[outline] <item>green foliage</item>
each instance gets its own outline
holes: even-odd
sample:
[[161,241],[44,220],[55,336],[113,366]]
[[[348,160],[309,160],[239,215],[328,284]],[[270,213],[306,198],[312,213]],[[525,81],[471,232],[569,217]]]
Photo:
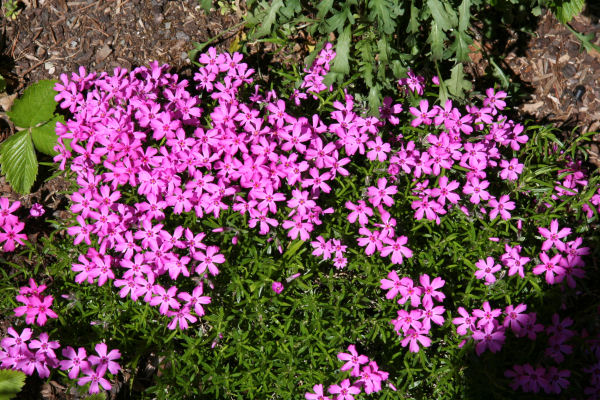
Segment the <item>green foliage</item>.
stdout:
[[57,142],[57,137],[54,130],[57,122],[65,121],[63,116],[54,114],[57,104],[54,99],[56,92],[52,89],[56,81],[43,80],[36,83],[26,89],[22,97],[16,100],[7,114],[13,124],[20,130],[0,144],[0,164],[2,172],[15,191],[24,194],[29,193],[35,181],[38,170],[38,165],[35,150],[50,156],[57,155],[53,148]]
[[582,12],[585,5],[585,0],[557,0],[551,2],[550,6],[553,12],[557,18],[562,24],[566,24],[570,22],[575,16]]
[[9,400],[15,397],[21,390],[25,383],[26,376],[22,371],[0,369],[0,400]]
[[[335,46],[339,59],[338,64],[327,78],[326,83],[340,83],[357,78],[365,86],[364,91],[373,93],[369,98],[370,113],[376,114],[378,104],[376,100],[383,92],[388,93],[395,88],[397,80],[405,77],[408,67],[440,72],[440,80],[452,80],[454,89],[448,92],[453,98],[463,100],[470,83],[458,65],[470,61],[469,55],[473,50],[470,46],[473,42],[473,24],[476,20],[482,24],[484,32],[494,31],[497,36],[489,39],[498,39],[502,31],[496,31],[499,26],[510,25],[518,31],[524,28],[526,19],[532,15],[540,15],[542,7],[550,7],[561,22],[566,23],[583,10],[584,0],[509,0],[484,1],[480,0],[361,0],[286,2],[280,1],[253,0],[247,2],[247,15],[248,41],[254,43],[258,41],[276,43],[284,46],[292,42],[291,38],[301,29],[312,36],[317,44],[305,61],[310,63],[325,41],[335,36]],[[505,90],[510,82],[507,78],[501,82]],[[505,75],[504,71],[495,71],[495,75]],[[447,90],[440,86],[440,96]]]

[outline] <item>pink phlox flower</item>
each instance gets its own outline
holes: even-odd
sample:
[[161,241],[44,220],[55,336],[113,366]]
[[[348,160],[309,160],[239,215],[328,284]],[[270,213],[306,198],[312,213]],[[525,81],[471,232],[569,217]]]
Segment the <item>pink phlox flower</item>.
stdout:
[[216,246],[208,246],[205,251],[206,252],[198,251],[195,254],[193,258],[201,262],[199,263],[195,270],[197,274],[201,275],[208,269],[209,273],[213,275],[213,276],[218,274],[219,270],[215,264],[221,264],[225,262],[225,258],[223,254],[217,253],[220,249]]
[[397,310],[397,318],[390,321],[390,322],[394,327],[394,329],[398,335],[405,334],[410,329],[420,329],[422,325],[420,321],[423,317],[423,312],[419,309],[414,309],[410,311],[402,310]]
[[417,220],[421,220],[425,216],[428,220],[435,221],[439,225],[441,221],[438,215],[443,215],[448,212],[438,203],[434,200],[431,200],[429,196],[425,195],[421,195],[419,200],[414,200],[411,204],[411,208],[415,210],[414,217]]
[[[30,211],[30,215],[33,217],[39,217],[45,214],[45,210],[42,205],[38,203],[34,203],[31,207]],[[1,225],[2,225],[1,221],[0,224]]]
[[58,341],[49,341],[49,335],[45,332],[41,332],[37,339],[32,340],[29,344],[29,349],[33,350],[37,348],[37,353],[44,353],[47,361],[52,360],[51,363],[55,362],[57,359],[54,349],[59,349],[60,345]]
[[489,186],[489,182],[486,180],[480,181],[477,177],[472,177],[463,188],[463,193],[471,195],[470,202],[474,204],[479,204],[481,200],[487,200],[490,198],[490,194],[485,189]]
[[427,274],[420,275],[420,282],[423,292],[423,301],[434,299],[440,302],[442,302],[446,296],[442,292],[437,290],[445,285],[445,281],[440,277],[434,278],[432,282]]
[[282,224],[283,228],[289,230],[287,236],[293,240],[299,238],[304,241],[308,240],[310,237],[310,233],[313,229],[313,224],[308,222],[303,222],[299,215],[295,215],[291,220],[285,220]]
[[[501,144],[506,145],[510,145],[511,149],[515,151],[519,151],[522,144],[526,143],[529,139],[527,135],[520,135],[524,130],[524,126],[521,124],[513,124],[512,129],[508,135],[507,140]],[[508,121],[511,122],[513,121]]]
[[342,352],[338,353],[337,358],[342,361],[347,361],[341,368],[342,371],[346,371],[351,369],[351,376],[355,377],[359,376],[360,365],[365,364],[369,362],[369,358],[364,355],[359,355],[356,350],[355,345],[351,344],[348,348],[349,353],[344,353]]
[[287,202],[287,206],[294,209],[301,215],[307,214],[309,209],[316,206],[316,203],[312,200],[308,199],[309,191],[302,191],[295,189],[292,192],[292,198]]
[[510,200],[508,195],[502,195],[499,200],[492,198],[489,200],[488,204],[492,209],[489,214],[490,220],[492,220],[496,218],[499,213],[502,219],[506,220],[510,219],[511,215],[508,210],[515,210],[515,203]]
[[2,250],[6,252],[11,252],[15,250],[16,244],[24,245],[24,240],[27,240],[27,235],[20,233],[26,225],[22,222],[17,222],[11,225],[6,223],[1,227],[4,232],[0,232],[0,244],[4,243]]
[[494,273],[501,269],[500,265],[495,263],[494,259],[491,257],[487,257],[486,260],[480,259],[475,265],[478,269],[474,274],[477,279],[485,279],[485,284],[488,285],[494,283],[496,280]]
[[367,154],[367,158],[373,162],[376,158],[380,163],[386,160],[388,156],[386,154],[390,152],[391,148],[390,143],[384,143],[380,136],[376,136],[375,141],[368,141],[367,146],[370,150]]
[[314,250],[313,249],[312,255],[317,256],[322,256],[326,260],[330,258],[332,250],[330,241],[325,241],[322,236],[317,236],[316,241],[312,241],[311,244]]
[[485,325],[489,325],[494,323],[496,318],[501,314],[501,309],[494,309],[492,310],[488,301],[484,301],[482,309],[477,309],[473,310],[472,315],[480,319],[477,323],[477,327],[480,328]]
[[403,277],[400,281],[401,285],[399,289],[401,296],[397,303],[402,305],[406,303],[406,301],[410,300],[413,307],[418,307],[421,303],[421,298],[422,290],[420,287],[414,286],[414,283],[412,279],[408,277]]
[[357,205],[349,201],[346,202],[345,205],[347,209],[353,211],[348,214],[347,218],[349,222],[354,223],[358,219],[360,225],[365,226],[368,222],[368,217],[373,215],[373,209],[366,205],[365,201],[359,200]]
[[488,88],[486,91],[486,97],[483,102],[484,106],[492,109],[492,115],[496,115],[498,110],[503,110],[506,106],[506,102],[502,100],[507,96],[507,92],[501,91],[495,92],[494,88]]
[[7,332],[11,337],[5,337],[0,341],[0,345],[5,349],[14,348],[19,352],[24,352],[28,350],[28,342],[31,338],[33,331],[29,328],[24,328],[20,334],[12,327],[7,328]]
[[78,348],[77,353],[72,347],[68,346],[62,350],[62,355],[66,358],[60,361],[60,370],[69,370],[68,377],[71,379],[76,379],[81,371],[85,371],[89,369],[91,364],[86,360],[87,354],[85,349],[81,347]]
[[208,296],[202,296],[203,292],[203,284],[201,283],[195,287],[191,294],[184,292],[179,292],[177,297],[186,302],[186,306],[193,308],[196,314],[200,317],[206,314],[202,305],[211,304],[211,298]]
[[277,281],[274,281],[272,284],[271,288],[276,294],[280,294],[283,291],[284,287],[282,283]]
[[555,394],[559,394],[570,385],[569,379],[571,372],[568,370],[559,370],[553,366],[548,368],[546,372],[546,378],[548,385],[544,387],[545,393]]
[[425,329],[419,328],[410,328],[405,334],[405,338],[400,342],[403,347],[409,346],[409,351],[416,353],[420,350],[419,344],[424,347],[429,347],[431,344],[431,339],[426,336],[429,331]]
[[394,204],[394,200],[391,196],[397,193],[397,186],[393,185],[387,186],[388,182],[386,178],[379,178],[377,182],[377,187],[371,186],[368,189],[369,202],[373,205],[377,207],[382,203],[389,207],[390,207]]
[[565,270],[560,264],[562,257],[561,253],[556,254],[551,259],[544,250],[539,256],[541,263],[535,266],[532,271],[535,275],[539,275],[545,272],[545,279],[548,284],[552,284],[560,282],[563,279]]
[[316,194],[320,190],[326,193],[330,193],[331,188],[326,182],[332,178],[329,172],[326,172],[320,175],[320,171],[314,167],[309,170],[310,178],[304,178],[302,181],[302,188],[311,187],[311,193]]
[[393,264],[402,264],[403,257],[411,258],[413,254],[412,250],[405,246],[409,239],[405,236],[400,236],[394,240],[390,237],[383,238],[383,242],[388,246],[382,247],[382,248],[380,253],[382,257],[387,257],[391,252],[391,260]]
[[546,333],[551,336],[549,340],[551,343],[562,342],[566,341],[575,336],[575,332],[567,328],[572,325],[574,321],[569,317],[564,318],[561,322],[559,315],[555,313],[552,317],[552,324],[546,328]]
[[365,254],[369,256],[375,253],[375,251],[381,251],[382,247],[382,242],[380,238],[380,231],[372,231],[367,228],[363,226],[359,230],[359,234],[364,235],[356,239],[360,247],[366,246]]
[[155,306],[160,304],[159,311],[162,315],[167,315],[169,308],[175,309],[176,310],[180,308],[180,303],[175,299],[177,295],[177,286],[172,286],[166,291],[162,286],[157,284],[158,285],[154,285],[154,292],[155,296],[150,299],[149,304]]
[[120,351],[117,349],[111,350],[109,353],[106,343],[97,343],[95,348],[97,355],[92,355],[88,357],[89,362],[94,366],[98,366],[97,369],[100,368],[108,369],[109,372],[114,375],[121,369],[119,364],[114,361],[121,357]]
[[214,74],[218,74],[221,70],[222,66],[226,61],[225,57],[222,53],[217,53],[215,48],[211,46],[206,53],[203,53],[200,55],[199,62],[206,65],[207,70]]
[[[499,351],[504,343],[505,337],[504,327],[500,326],[495,323],[488,323],[483,326],[483,329],[477,330],[473,332],[472,337],[477,343],[475,347],[477,355],[481,355],[488,348],[493,354]],[[481,327],[478,323],[478,327],[481,328]]]
[[399,277],[397,271],[391,271],[387,275],[388,279],[383,279],[379,281],[381,284],[380,288],[388,291],[385,296],[388,299],[392,299],[396,297],[400,293],[400,289],[403,285],[403,284]]
[[353,384],[359,387],[363,387],[366,394],[377,392],[381,391],[381,383],[382,379],[379,374],[372,370],[371,365],[368,365],[363,367],[359,375],[360,379],[359,379]]
[[31,298],[31,315],[37,316],[36,323],[40,326],[44,326],[48,318],[58,318],[58,316],[51,308],[53,301],[53,296],[49,295],[41,299],[39,297],[35,296]]
[[519,161],[517,158],[513,158],[509,161],[503,160],[500,161],[500,166],[502,169],[499,176],[503,179],[513,181],[517,180],[519,175],[523,172],[524,165],[519,163]]
[[310,392],[305,393],[305,399],[308,400],[331,400],[328,396],[324,395],[323,390],[323,385],[321,384],[315,384],[312,389],[314,393],[308,393]]
[[395,125],[399,124],[400,119],[394,115],[402,112],[403,108],[401,104],[393,104],[393,99],[387,95],[382,101],[382,105],[379,109],[379,120],[387,120],[390,124]]
[[386,238],[391,238],[395,235],[394,230],[397,224],[396,219],[392,218],[391,214],[387,210],[386,212],[380,204],[378,207],[378,209],[381,216],[381,223],[375,223],[374,225],[378,227],[382,228],[380,236],[381,240],[383,240]]
[[526,314],[528,319],[524,323],[522,332],[523,336],[527,336],[531,340],[536,340],[537,334],[544,331],[544,325],[536,323],[537,314],[534,312]]
[[565,251],[565,243],[559,240],[567,236],[571,233],[571,228],[565,228],[559,229],[558,221],[555,219],[551,220],[550,229],[538,227],[538,231],[542,236],[545,240],[542,246],[543,251],[549,250],[554,244],[560,251]]
[[439,180],[438,184],[440,188],[433,188],[430,193],[432,197],[436,197],[438,202],[441,206],[445,206],[446,198],[450,203],[456,204],[460,200],[460,196],[452,191],[459,187],[459,183],[455,180],[449,182],[448,176],[442,176]]
[[422,314],[422,319],[423,329],[429,331],[431,328],[431,321],[438,325],[443,325],[444,321],[443,313],[445,312],[445,308],[442,306],[433,306],[433,302],[431,298],[424,298],[422,303],[423,307]]
[[361,393],[361,389],[355,386],[350,384],[350,379],[345,379],[339,385],[335,384],[328,387],[328,392],[332,394],[337,394],[334,400],[354,400],[354,395]]
[[196,323],[197,319],[193,314],[192,316],[190,306],[186,305],[180,309],[173,311],[168,310],[166,315],[173,318],[171,322],[167,326],[169,330],[175,330],[178,325],[180,329],[186,329],[189,327],[188,320],[190,324],[191,323]]
[[527,308],[526,304],[520,304],[515,307],[512,305],[507,306],[505,310],[505,317],[503,325],[506,329],[510,327],[517,337],[519,337],[523,335],[524,326],[528,323],[528,316],[524,313]]
[[411,91],[418,94],[420,96],[422,96],[424,92],[425,84],[424,86],[425,79],[423,76],[415,75],[410,68],[407,72],[407,78],[403,78],[398,81],[398,85],[404,86],[408,86],[406,92]]
[[505,244],[505,253],[500,257],[505,266],[509,267],[508,275],[512,276],[518,273],[521,278],[524,278],[524,265],[530,261],[530,257],[521,257],[520,253],[521,249],[521,246],[510,247],[508,244]]
[[469,331],[474,332],[476,329],[475,324],[477,317],[470,315],[461,305],[457,310],[461,317],[457,317],[452,320],[453,325],[458,325],[457,330],[458,335],[466,335]]
[[249,212],[251,218],[248,221],[248,226],[253,229],[258,223],[260,228],[259,233],[263,235],[267,234],[270,230],[270,226],[276,227],[280,224],[276,219],[268,217],[268,208],[263,208],[262,210],[250,209]]
[[79,378],[77,383],[81,386],[90,383],[89,393],[91,394],[100,393],[99,385],[106,390],[110,390],[112,386],[108,380],[103,377],[106,371],[106,367],[99,365],[95,370],[91,368],[83,371],[85,376]]
[[312,135],[310,129],[310,127],[306,118],[300,118],[291,128],[291,134],[288,132],[282,132],[280,136],[284,141],[280,148],[284,151],[290,151],[294,149],[300,154],[305,154],[307,147],[304,142],[311,140]]

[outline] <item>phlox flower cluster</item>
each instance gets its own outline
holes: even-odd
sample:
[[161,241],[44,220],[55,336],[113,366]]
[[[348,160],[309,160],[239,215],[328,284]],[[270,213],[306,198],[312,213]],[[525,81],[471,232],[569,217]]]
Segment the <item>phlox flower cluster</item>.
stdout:
[[[286,102],[270,91],[266,99],[256,91],[248,103],[240,100],[239,90],[252,82],[252,72],[237,54],[218,54],[213,47],[199,58],[203,65],[195,76],[200,96],[191,95],[187,90],[188,82],[166,72],[168,67],[152,63],[150,68],[141,67],[129,72],[116,68],[113,74],[86,74],[84,69],[68,78],[64,73],[55,88],[60,106],[74,113],[74,118],[56,126],[59,140],[57,161],[75,173],[79,189],[71,195],[71,210],[76,216],[76,223],[67,229],[76,244],[85,243],[90,247],[73,266],[77,282],[104,284],[109,280],[120,289],[120,296],[141,299],[159,308],[160,313],[174,317],[168,328],[185,328],[205,312],[200,304],[209,304],[210,297],[202,295],[202,286],[197,286],[192,295],[179,291],[174,281],[195,273],[205,278],[219,273],[219,265],[226,262],[217,245],[204,244],[205,234],[177,224],[174,229],[168,227],[190,214],[200,219],[211,214],[216,219],[229,208],[245,216],[248,226],[263,235],[274,235],[280,225],[291,239],[308,240],[315,226],[321,224],[321,215],[333,212],[316,205],[319,194],[331,192],[330,182],[335,176],[349,174],[342,166],[351,161],[339,155],[340,144],[327,141],[328,128],[316,114],[311,119],[294,117],[286,112]],[[326,45],[307,73],[312,76],[302,87],[313,94],[324,89],[317,77],[324,76],[334,55],[331,45]],[[208,114],[199,105],[203,98],[213,106]],[[335,259],[338,269],[346,265],[345,257]],[[167,274],[172,282],[163,283]]]
[[20,202],[16,201],[11,203],[9,199],[2,197],[0,200],[0,249],[5,252],[10,252],[14,251],[17,245],[23,245],[25,240],[27,240],[27,235],[21,233],[25,226],[24,222],[19,221],[19,219],[16,215],[12,214],[17,211],[20,206]]
[[[35,372],[42,378],[50,377],[51,369],[59,368],[68,372],[69,379],[77,379],[80,386],[90,383],[89,393],[99,393],[99,385],[106,390],[111,390],[111,384],[105,377],[107,370],[111,375],[116,375],[120,369],[120,365],[114,360],[120,359],[120,353],[117,349],[109,351],[105,343],[100,343],[95,346],[96,354],[88,357],[85,349],[80,347],[76,352],[71,346],[62,349],[62,359],[56,354],[61,347],[58,341],[50,340],[48,332],[41,332],[36,339],[32,339],[34,331],[26,327],[19,333],[12,326],[7,329],[8,336],[0,340],[0,368],[19,370],[30,376]],[[37,285],[34,280],[29,280],[29,286],[21,287],[16,300],[26,304],[15,309],[15,313],[18,317],[24,315],[28,324],[36,323],[41,326],[45,324],[47,317],[55,318],[59,316],[49,308],[53,300],[52,296],[42,296],[41,293],[46,289],[46,285]]]
[[[581,268],[585,266],[582,256],[589,254],[590,250],[588,247],[582,247],[583,240],[580,236],[566,243],[562,240],[572,233],[570,228],[561,228],[560,230],[558,220],[552,220],[549,228],[539,227],[538,231],[544,240],[542,247],[542,251],[539,255],[540,264],[536,265],[532,271],[535,275],[539,275],[544,274],[547,284],[555,284],[565,281],[570,288],[576,288],[576,283],[575,278],[583,278],[586,272]],[[546,252],[553,250],[550,254]]]
[[[560,369],[556,366],[545,367],[541,366],[534,367],[528,363],[523,365],[514,365],[512,369],[505,371],[505,376],[512,380],[511,387],[515,390],[519,390],[536,393],[543,391],[549,394],[558,394],[570,385],[569,379],[571,372],[566,369]],[[552,318],[552,325],[545,327],[545,332],[548,336],[548,345],[545,354],[557,364],[561,364],[564,360],[566,354],[571,354],[573,350],[572,346],[566,343],[575,336],[575,332],[567,328],[573,324],[573,320],[568,317],[561,320],[558,314],[554,314]],[[540,332],[544,330],[543,326],[537,324],[536,330]]]
[[46,378],[50,376],[51,369],[59,368],[64,371],[68,371],[69,378],[77,380],[78,385],[82,386],[89,383],[89,394],[100,392],[100,386],[105,390],[110,390],[112,386],[105,376],[107,372],[115,376],[120,369],[120,365],[114,360],[120,359],[120,352],[116,350],[108,351],[106,343],[100,343],[95,346],[96,354],[88,356],[85,349],[81,347],[76,351],[70,345],[62,349],[62,359],[56,353],[60,347],[59,341],[50,340],[48,333],[42,331],[37,338],[32,340],[33,331],[29,328],[25,328],[20,334],[13,327],[9,327],[7,332],[9,336],[2,339],[0,343],[0,367],[19,370],[30,376],[35,372],[42,378]]
[[[400,140],[400,148],[390,156],[388,170],[391,176],[410,174],[414,183],[413,194],[416,198],[411,205],[415,211],[414,216],[417,220],[426,219],[441,223],[440,216],[447,214],[455,206],[468,215],[474,212],[486,213],[491,221],[499,217],[504,220],[509,220],[516,205],[507,194],[495,195],[488,175],[492,173],[505,181],[516,181],[523,169],[523,164],[519,162],[518,158],[512,157],[512,151],[518,151],[528,138],[523,132],[523,126],[510,120],[499,112],[504,108],[505,102],[498,100],[507,95],[503,92],[496,92],[492,89],[487,89],[483,107],[467,106],[467,112],[463,113],[454,107],[451,100],[447,100],[443,106],[430,106],[427,100],[421,100],[418,107],[410,107],[409,111],[414,117],[410,124],[414,127],[438,128],[441,132],[430,133],[426,138],[424,147],[414,140]],[[467,171],[462,182],[445,174],[456,165]],[[430,186],[430,177],[438,177],[436,186]],[[511,149],[510,156],[503,156],[502,148]]]
[[397,311],[397,318],[390,321],[399,336],[403,347],[408,347],[411,352],[418,353],[421,347],[428,347],[432,344],[429,336],[433,324],[443,325],[445,308],[434,303],[444,301],[445,295],[440,290],[446,282],[438,276],[432,280],[427,274],[421,275],[419,279],[420,285],[415,285],[413,280],[408,277],[399,278],[397,272],[393,270],[388,274],[387,279],[381,279],[381,289],[387,290],[386,298],[392,300],[400,294],[401,298],[397,300],[398,304],[407,306],[410,301],[411,310],[403,309]]
[[[349,345],[348,348],[349,353],[340,352],[337,356],[340,361],[345,361],[345,364],[341,367],[341,371],[349,371],[352,378],[359,378],[352,382],[348,379],[344,379],[338,384],[333,384],[328,387],[327,391],[331,396],[325,395],[323,384],[317,384],[313,386],[313,393],[307,392],[304,397],[308,400],[354,400],[354,396],[359,394],[363,391],[367,394],[375,393],[382,390],[381,384],[388,379],[389,375],[387,372],[380,370],[375,361],[370,361],[368,357],[364,355],[358,354],[355,345]],[[390,383],[390,388],[395,389]]]
[[51,308],[54,298],[50,295],[45,296],[41,293],[46,289],[47,285],[37,285],[33,279],[29,279],[29,286],[20,287],[19,293],[16,297],[17,301],[24,305],[15,308],[14,311],[16,316],[25,316],[25,320],[27,324],[36,324],[42,327],[46,323],[48,318],[58,318],[58,316]]
[[311,246],[313,247],[312,255],[319,256],[324,260],[333,259],[334,265],[337,269],[343,269],[347,264],[347,259],[344,255],[347,248],[340,239],[330,239],[326,241],[323,237],[319,235],[316,240],[311,242]]
[[[487,349],[494,353],[498,352],[503,347],[508,329],[518,338],[527,338],[534,341],[538,338],[538,334],[545,332],[548,336],[548,345],[544,353],[558,363],[563,361],[565,355],[572,353],[572,347],[566,343],[575,333],[567,328],[574,322],[568,317],[561,321],[557,313],[553,315],[552,325],[545,327],[537,322],[537,314],[533,312],[527,312],[527,304],[509,305],[503,311],[498,308],[494,310],[486,300],[481,309],[475,309],[470,313],[463,307],[458,308],[459,317],[455,317],[452,321],[456,328],[458,334],[462,336],[468,336],[476,342],[475,348],[478,355],[482,354]],[[467,342],[463,341],[461,346]]]

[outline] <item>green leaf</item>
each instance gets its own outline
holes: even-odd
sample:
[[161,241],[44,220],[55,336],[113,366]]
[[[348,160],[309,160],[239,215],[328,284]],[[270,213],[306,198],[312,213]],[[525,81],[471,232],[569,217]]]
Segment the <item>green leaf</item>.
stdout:
[[208,13],[209,13],[212,7],[212,0],[199,0],[200,5],[205,12]]
[[106,400],[106,396],[105,393],[101,392],[102,393],[97,393],[90,396],[85,397],[85,399],[83,400]]
[[459,11],[458,30],[462,32],[466,31],[469,25],[471,13],[470,12],[471,0],[463,0],[459,6]]
[[53,88],[56,82],[55,80],[42,80],[28,87],[25,91],[22,97],[16,100],[7,114],[13,123],[18,126],[23,128],[32,127],[42,122],[46,122],[53,117],[57,103],[54,99],[57,93]]
[[330,73],[324,78],[324,84],[329,86],[339,76],[345,76],[349,71],[349,55],[351,35],[351,25],[347,25],[343,32],[339,37],[337,41],[335,50],[336,54]]
[[21,390],[25,383],[26,376],[23,372],[19,371],[11,370],[0,370],[0,400],[7,400],[11,399],[18,394]]
[[455,39],[451,47],[455,53],[457,62],[466,62],[470,61],[469,55],[470,51],[469,46],[472,42],[471,37],[466,33],[462,31],[457,30],[453,32]]
[[419,10],[414,4],[414,0],[411,2],[410,13],[410,18],[406,31],[408,33],[417,33],[421,25],[419,21]]
[[576,0],[562,1],[558,0],[552,8],[555,15],[559,21],[564,24],[568,23],[577,15],[582,12],[585,5],[585,0]]
[[333,0],[324,0],[319,2],[319,3],[316,7],[318,11],[317,12],[317,19],[322,20],[332,8],[333,4]]
[[451,78],[445,81],[447,87],[450,93],[455,96],[460,98],[464,97],[464,91],[467,90],[467,91],[471,89],[471,83],[465,79],[462,64],[457,64],[452,68],[451,73]]
[[[427,0],[427,4],[430,10],[432,15],[435,22],[442,30],[447,31],[453,28],[452,20],[451,15],[447,13],[447,8],[445,8],[439,0]],[[454,15],[455,19],[457,17]]]
[[500,80],[502,88],[508,88],[510,85],[510,81],[509,77],[505,74],[501,67],[494,61],[493,57],[489,57],[489,61],[493,68],[493,75]]
[[431,21],[431,28],[429,36],[427,40],[431,47],[433,60],[441,60],[443,56],[443,49],[444,43],[446,39],[446,35],[442,31],[438,25],[436,21]]
[[346,20],[350,19],[351,15],[352,15],[348,6],[346,5],[342,10],[333,14],[333,16],[327,19],[327,25],[328,29],[332,32],[336,31],[341,32],[341,31],[345,24]]
[[64,118],[62,115],[58,115],[43,125],[32,129],[31,130],[32,139],[36,149],[40,152],[50,156],[54,156],[58,154],[53,148],[57,143],[57,136],[55,130],[57,121],[58,122],[64,123]]
[[22,194],[29,193],[37,175],[38,167],[37,161],[33,144],[28,131],[21,131],[16,134],[11,136],[0,145],[0,164],[2,173],[6,175],[6,179],[15,191]]
[[271,33],[271,29],[273,24],[276,20],[278,10],[284,5],[282,0],[275,0],[269,7],[266,15],[262,21],[256,35],[259,38],[268,34]]
[[393,12],[393,4],[388,0],[371,0],[368,4],[369,8],[374,16],[375,16],[380,27],[386,34],[390,35],[394,33],[396,26],[394,19],[396,16]]

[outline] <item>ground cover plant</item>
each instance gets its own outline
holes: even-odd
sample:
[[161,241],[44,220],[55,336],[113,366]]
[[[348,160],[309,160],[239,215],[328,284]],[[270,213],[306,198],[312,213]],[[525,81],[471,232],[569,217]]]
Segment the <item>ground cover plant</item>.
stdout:
[[156,63],[129,71],[118,69],[109,74],[84,71],[62,76],[56,87],[56,99],[67,117],[55,127],[58,137],[56,163],[70,181],[70,219],[54,220],[38,207],[25,214],[17,201],[0,200],[0,242],[5,252],[19,251],[35,261],[41,257],[22,232],[28,219],[47,218],[55,228],[42,249],[56,260],[32,271],[14,263],[2,282],[23,281],[19,288],[3,282],[3,309],[20,317],[1,342],[0,365],[44,378],[51,376],[83,392],[111,391],[122,381],[121,396],[169,398],[303,398],[309,399],[414,398],[598,397],[599,370],[597,272],[592,253],[600,199],[597,173],[586,169],[580,148],[586,137],[558,137],[551,129],[509,119],[505,92],[491,88],[464,107],[438,98],[439,79],[425,79],[416,73],[399,82],[400,91],[381,100],[378,117],[368,115],[368,103],[352,91],[356,86],[334,87],[322,82],[337,58],[332,45],[325,43],[311,67],[277,90],[259,85],[240,54],[220,54],[212,47],[198,58],[202,66],[189,83]]
[[[584,0],[553,1],[539,0],[482,1],[478,0],[374,0],[315,1],[251,0],[244,3],[248,11],[246,17],[247,39],[241,41],[245,46],[263,42],[282,48],[289,46],[290,52],[297,52],[296,46],[309,43],[307,60],[311,63],[325,43],[333,42],[337,56],[326,79],[326,84],[346,82],[357,70],[361,72],[360,90],[366,92],[371,113],[375,115],[385,93],[390,91],[398,80],[406,77],[409,68],[432,72],[440,77],[439,95],[444,101],[449,95],[463,99],[473,84],[463,70],[463,63],[471,61],[470,54],[481,52],[489,61],[488,75],[495,77],[505,90],[514,91],[515,87],[502,65],[502,58],[488,52],[482,48],[484,42],[505,39],[507,30],[513,30],[522,35],[527,35],[533,20],[541,15],[545,9],[550,9],[561,23],[567,24],[585,8]],[[595,47],[587,36],[574,32],[588,50]],[[218,3],[209,0],[198,0],[207,11]]]

